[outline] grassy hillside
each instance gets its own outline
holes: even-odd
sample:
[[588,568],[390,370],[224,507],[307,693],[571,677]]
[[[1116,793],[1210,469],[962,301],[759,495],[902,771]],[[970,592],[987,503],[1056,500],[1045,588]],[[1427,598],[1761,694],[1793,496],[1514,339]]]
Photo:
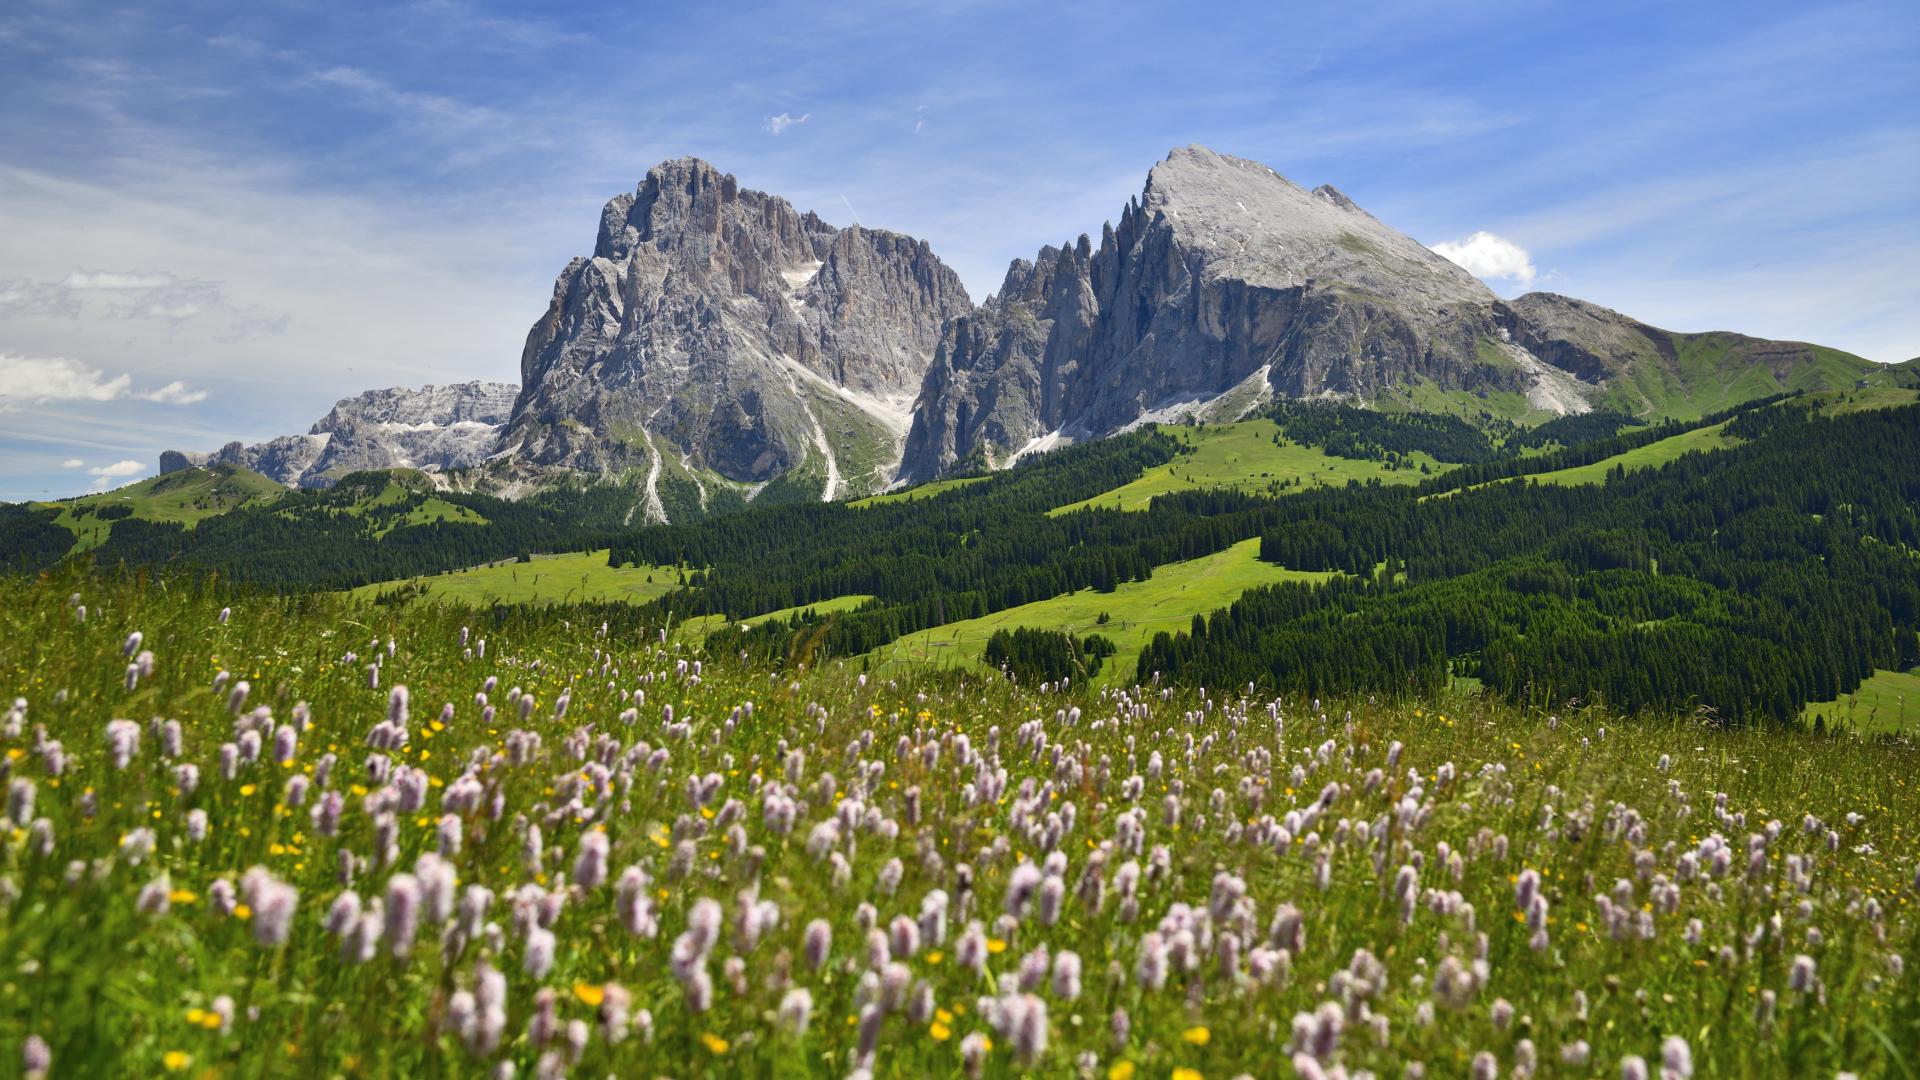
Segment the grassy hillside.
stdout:
[[1888,733],[1911,736],[1920,735],[1920,669],[1906,672],[1878,670],[1852,693],[1844,695],[1834,701],[1808,704],[1802,718],[1811,725],[1817,718],[1829,724],[1843,724],[1862,734]]
[[1315,447],[1288,441],[1275,445],[1281,429],[1271,420],[1261,419],[1232,424],[1195,427],[1162,426],[1160,430],[1178,439],[1192,450],[1124,485],[1100,495],[1054,509],[1054,515],[1091,507],[1142,510],[1157,495],[1186,490],[1217,488],[1260,494],[1345,486],[1351,481],[1412,484],[1450,468],[1424,454],[1410,455],[1414,468],[1391,469],[1379,462],[1334,457]]
[[53,522],[75,533],[75,551],[89,550],[105,540],[114,521],[126,515],[151,521],[193,525],[209,517],[243,506],[284,496],[288,489],[263,475],[235,465],[214,465],[185,469],[149,478],[111,491],[36,505],[56,508],[59,512]]
[[[1630,471],[1664,466],[1691,452],[1711,452],[1737,446],[1740,440],[1726,433],[1727,421],[1690,430],[1589,464],[1530,475],[1528,479],[1545,484],[1601,484],[1612,471],[1623,468]],[[1872,410],[1902,407],[1920,402],[1920,391],[1903,388],[1876,386],[1867,388],[1810,394],[1775,407],[1809,407],[1819,415],[1840,416]]]
[[641,604],[679,588],[680,572],[670,568],[646,567],[609,567],[606,550],[587,552],[533,556],[530,562],[507,561],[450,573],[422,576],[356,588],[349,594],[360,599],[401,596],[479,607],[501,604],[543,604],[612,601]]
[[1112,640],[1119,650],[1103,667],[1102,682],[1129,681],[1138,654],[1155,633],[1184,629],[1194,616],[1226,606],[1249,588],[1287,581],[1322,581],[1334,575],[1286,570],[1258,560],[1258,539],[1251,539],[1208,557],[1158,567],[1147,581],[1120,583],[1111,594],[1089,589],[910,634],[869,655],[882,671],[897,671],[913,665],[982,667],[981,657],[988,639],[996,630],[1023,627],[1069,631],[1077,636],[1095,632]]
[[962,476],[927,483],[854,501],[850,504],[859,508],[907,502],[930,497],[945,491],[961,488],[989,478],[984,476]]
[[1690,452],[1709,452],[1726,448],[1737,442],[1723,434],[1726,424],[1722,423],[1689,431],[1586,465],[1536,474],[1526,478],[1538,483],[1570,485],[1603,483],[1607,475],[1615,469],[1635,470],[1661,467]]
[[796,615],[811,614],[823,616],[856,609],[873,598],[866,595],[848,595],[810,604],[796,606],[731,620],[719,615],[695,616],[677,624],[670,630],[675,640],[694,646],[701,645],[714,630],[730,623],[750,627],[772,622],[789,620]]
[[1672,333],[1674,359],[1651,358],[1633,366],[1629,374],[1609,384],[1598,405],[1627,412],[1646,419],[1696,419],[1754,399],[1786,391],[1832,391],[1852,388],[1858,380],[1878,374],[1875,364],[1843,351],[1813,345],[1799,346],[1789,352],[1781,352],[1779,344],[1762,342],[1733,333],[1712,332],[1695,334]]

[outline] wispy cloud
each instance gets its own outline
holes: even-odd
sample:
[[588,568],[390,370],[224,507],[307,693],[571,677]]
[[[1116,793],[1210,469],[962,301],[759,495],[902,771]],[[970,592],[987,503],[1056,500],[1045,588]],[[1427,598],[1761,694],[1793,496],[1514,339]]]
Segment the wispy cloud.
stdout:
[[776,116],[770,116],[765,120],[764,127],[771,135],[778,136],[793,126],[804,124],[812,118],[809,112],[796,117],[784,112]]
[[136,395],[139,399],[162,404],[189,405],[204,401],[208,395],[207,390],[189,388],[183,381],[175,380],[155,390],[143,392]]
[[214,331],[226,339],[241,340],[286,329],[285,315],[229,302],[220,282],[188,278],[161,271],[76,269],[57,280],[14,279],[0,282],[0,317],[25,314],[74,319],[85,317],[158,321],[174,326],[191,319],[212,315],[219,324]]
[[381,77],[356,67],[336,66],[315,72],[312,77],[314,82],[347,91],[359,102],[410,124],[432,128],[444,135],[496,125],[502,122],[502,114],[483,106],[473,105],[447,95],[404,89]]

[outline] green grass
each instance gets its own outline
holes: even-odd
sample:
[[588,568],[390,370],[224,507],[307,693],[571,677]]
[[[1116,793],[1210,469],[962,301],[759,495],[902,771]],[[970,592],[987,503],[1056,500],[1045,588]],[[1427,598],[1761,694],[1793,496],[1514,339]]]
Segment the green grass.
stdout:
[[1691,420],[1758,398],[1790,390],[1831,391],[1851,388],[1861,377],[1872,377],[1876,365],[1852,354],[1820,346],[1809,346],[1811,357],[1791,365],[1784,380],[1776,377],[1768,364],[1757,360],[1747,351],[1752,342],[1732,333],[1672,334],[1675,356],[1671,361],[1655,356],[1634,365],[1626,377],[1611,383],[1596,406],[1626,411],[1649,421],[1668,419]]
[[1054,515],[1092,507],[1145,510],[1154,496],[1200,488],[1227,488],[1254,493],[1273,493],[1322,487],[1345,487],[1349,481],[1411,484],[1450,468],[1423,454],[1410,455],[1416,468],[1388,469],[1383,463],[1334,457],[1317,448],[1290,442],[1275,446],[1273,439],[1280,429],[1273,421],[1262,419],[1226,425],[1191,427],[1170,425],[1159,428],[1193,447],[1193,452],[1180,455],[1167,464],[1150,469],[1134,481],[1107,492],[1051,511]]
[[945,491],[957,489],[989,479],[985,476],[964,476],[934,481],[854,501],[848,505],[858,508],[913,501],[932,497]]
[[192,525],[204,519],[255,502],[277,498],[286,493],[285,487],[260,474],[241,467],[220,465],[208,467],[193,467],[153,477],[107,492],[41,504],[59,509],[55,522],[75,533],[75,551],[89,550],[105,541],[113,522],[94,515],[99,509],[123,506],[132,509],[132,516],[147,520]]
[[[774,611],[741,618],[737,622],[746,628],[768,622],[788,619],[797,614],[811,612],[821,615],[854,610],[874,598],[868,595],[848,595],[810,604],[779,609]],[[730,621],[722,615],[703,615],[686,619],[673,629],[674,638],[690,644],[701,644],[715,630]]]
[[1711,452],[1737,445],[1737,441],[1724,435],[1725,423],[1682,433],[1587,465],[1537,474],[1527,478],[1538,483],[1564,485],[1596,484],[1603,483],[1607,475],[1618,467],[1629,471],[1661,467],[1690,452]]
[[375,531],[376,537],[383,536],[397,528],[424,525],[436,522],[482,525],[487,523],[487,518],[470,508],[435,497],[428,497],[402,515],[396,518],[384,529]]
[[1842,723],[1863,734],[1885,733],[1902,734],[1911,737],[1920,733],[1920,668],[1907,672],[1877,670],[1853,692],[1830,702],[1810,703],[1801,716],[1808,724],[1822,718],[1829,724]]
[[[982,1076],[1285,1076],[1292,1019],[1348,995],[1383,1025],[1348,1023],[1330,1055],[1348,1074],[1462,1076],[1481,1051],[1504,1077],[1528,1039],[1546,1076],[1618,1076],[1628,1054],[1658,1061],[1663,1039],[1685,1038],[1697,1077],[1905,1077],[1920,1035],[1920,917],[1913,886],[1920,792],[1913,746],[1563,708],[1554,720],[1478,698],[1305,700],[1178,692],[1035,694],[974,673],[859,679],[857,663],[770,670],[663,644],[629,607],[507,609],[481,614],[435,604],[377,608],[340,595],[218,597],[182,581],[68,576],[0,580],[0,701],[27,703],[0,738],[21,826],[0,850],[0,1040],[11,1076],[30,1036],[47,1043],[55,1076],[302,1077],[536,1075],[544,1053],[528,1028],[543,1009],[587,1034],[570,1076],[845,1077],[859,1045],[870,927],[916,917],[937,889],[952,905],[942,929],[886,958],[927,1006],[873,1011],[876,1077],[961,1077],[963,1044],[981,1045]],[[365,963],[346,959],[324,916],[349,891],[368,905],[440,866],[493,899],[475,936],[429,913],[410,949],[382,934]],[[1020,1006],[1045,1009],[1046,1046],[1024,1063],[989,1014],[1040,946],[1083,963],[1077,994],[1040,980]],[[675,943],[712,903],[721,929],[692,965],[717,985],[700,1012],[670,970]],[[502,987],[499,1045],[469,1049],[451,1018],[485,972]],[[220,757],[262,708],[299,737],[290,755]],[[1056,920],[1011,891],[1019,868],[1053,862],[1065,897]],[[1137,977],[1141,956],[1186,932],[1208,943],[1157,986]],[[1276,978],[1256,981],[1252,960],[1289,904],[1301,925]],[[512,901],[563,892],[550,910],[551,965],[529,965],[531,932]],[[401,683],[413,702],[400,745],[375,752],[365,743]],[[1717,834],[1738,852],[1727,874],[1682,874],[1682,859]],[[1480,984],[1454,1007],[1436,1002],[1435,974],[1481,962]],[[1594,897],[1619,889],[1628,920],[1651,919],[1652,937],[1610,933]],[[1549,905],[1539,950],[1514,901],[1523,874]],[[104,717],[141,717],[123,768],[109,758]],[[137,629],[156,666],[128,689],[122,641]],[[785,1031],[774,1020],[789,987],[811,996],[811,1024]],[[754,941],[736,930],[742,896],[776,915]],[[825,964],[808,964],[802,937],[817,919],[831,936]],[[594,834],[607,842],[606,876],[574,872]],[[242,909],[215,904],[251,874],[263,884]],[[1791,991],[1788,971],[1805,954],[1818,992]],[[220,671],[251,684],[242,708],[231,707]],[[312,807],[339,800],[338,829],[319,828]],[[274,898],[292,901],[284,936],[272,932]],[[620,1001],[651,1024],[608,1026]],[[1576,1040],[1591,1046],[1588,1066],[1559,1063]],[[1218,944],[1230,931],[1242,946],[1223,972]],[[178,721],[173,749],[145,717]],[[1767,847],[1748,878],[1749,834]],[[1763,992],[1779,999],[1770,1020],[1755,1016]]]
[[1147,581],[1122,583],[1111,594],[1089,589],[996,612],[981,618],[956,622],[904,636],[869,655],[881,671],[897,671],[919,666],[985,668],[981,659],[988,639],[996,630],[1023,627],[1069,631],[1077,636],[1095,632],[1112,640],[1118,652],[1104,664],[1100,679],[1106,683],[1131,681],[1138,654],[1157,632],[1186,630],[1194,614],[1206,614],[1224,607],[1252,587],[1287,581],[1323,581],[1332,574],[1289,570],[1258,560],[1259,539],[1251,538],[1212,556],[1158,567]]
[[1857,412],[1906,406],[1920,402],[1920,390],[1903,387],[1873,385],[1868,387],[1837,392],[1809,395],[1808,399],[1827,415],[1844,415]]
[[[1664,466],[1691,452],[1713,452],[1738,445],[1738,440],[1725,434],[1724,423],[1698,428],[1586,465],[1532,475],[1527,479],[1546,484],[1573,485],[1603,483],[1607,475],[1617,468],[1633,471]],[[1851,390],[1814,393],[1794,401],[1829,415],[1836,415],[1910,405],[1920,400],[1920,390],[1877,386]]]
[[510,561],[444,574],[424,576],[364,586],[350,591],[355,598],[365,599],[396,592],[457,605],[483,607],[498,604],[541,604],[609,601],[642,604],[678,589],[680,571],[669,568],[628,566],[616,569],[607,565],[608,550],[536,556],[528,563]]

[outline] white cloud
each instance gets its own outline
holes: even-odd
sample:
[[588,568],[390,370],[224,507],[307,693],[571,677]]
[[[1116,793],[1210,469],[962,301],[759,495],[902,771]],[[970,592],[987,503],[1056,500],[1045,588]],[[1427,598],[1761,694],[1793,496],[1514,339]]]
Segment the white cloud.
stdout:
[[1477,231],[1463,241],[1434,244],[1432,250],[1485,281],[1506,280],[1515,282],[1523,287],[1530,286],[1537,273],[1526,250],[1509,240],[1486,231]]
[[143,400],[165,404],[190,405],[206,400],[208,394],[206,390],[189,388],[184,382],[176,380],[154,390],[140,393],[135,396]]
[[61,464],[62,468],[70,469],[79,468],[84,466],[84,460],[76,458],[71,458],[64,460]]
[[790,127],[806,123],[810,118],[810,113],[803,114],[798,117],[794,117],[784,111],[781,115],[768,117],[764,126],[769,133],[775,136],[779,136]]
[[131,375],[124,374],[109,379],[99,370],[74,360],[59,357],[43,358],[0,353],[0,410],[31,402],[58,401],[111,401],[125,396],[131,387]]
[[189,405],[205,400],[207,391],[192,388],[177,380],[151,391],[132,392],[132,376],[124,373],[110,378],[102,371],[79,361],[61,357],[36,357],[0,352],[0,411],[9,411],[25,404],[60,401],[111,402],[131,396],[143,400],[162,404]]
[[139,475],[147,471],[147,467],[137,460],[126,459],[107,465],[90,468],[88,471],[94,478],[90,486],[95,490],[105,490],[113,486],[116,480]]

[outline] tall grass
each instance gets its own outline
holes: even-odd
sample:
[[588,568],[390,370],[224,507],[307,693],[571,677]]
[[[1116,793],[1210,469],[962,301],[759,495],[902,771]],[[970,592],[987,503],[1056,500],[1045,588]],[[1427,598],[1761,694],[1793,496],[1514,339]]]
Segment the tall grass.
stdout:
[[[382,609],[327,595],[224,601],[178,582],[62,577],[0,583],[0,706],[20,698],[2,737],[11,820],[0,895],[0,1071],[25,1070],[42,1040],[54,1075],[497,1075],[508,1062],[532,1074],[1206,1077],[1346,1074],[1618,1075],[1631,1055],[1711,1076],[1913,1075],[1920,1032],[1916,851],[1915,753],[1908,745],[1717,729],[1691,718],[1623,723],[1586,710],[1532,716],[1477,700],[1315,702],[1145,689],[1018,688],[977,674],[865,680],[850,667],[768,672],[664,643],[617,607],[472,612],[421,605]],[[298,894],[284,942],[256,909],[282,886]],[[106,732],[115,718],[138,725],[138,746],[117,769]],[[332,934],[325,922],[350,889],[368,925]],[[417,940],[396,956],[397,906],[418,911]],[[330,791],[343,797],[333,836],[314,816]],[[818,920],[831,940],[817,969],[805,937]],[[298,733],[289,761],[274,760],[284,726]],[[451,869],[455,911],[432,910]]]

